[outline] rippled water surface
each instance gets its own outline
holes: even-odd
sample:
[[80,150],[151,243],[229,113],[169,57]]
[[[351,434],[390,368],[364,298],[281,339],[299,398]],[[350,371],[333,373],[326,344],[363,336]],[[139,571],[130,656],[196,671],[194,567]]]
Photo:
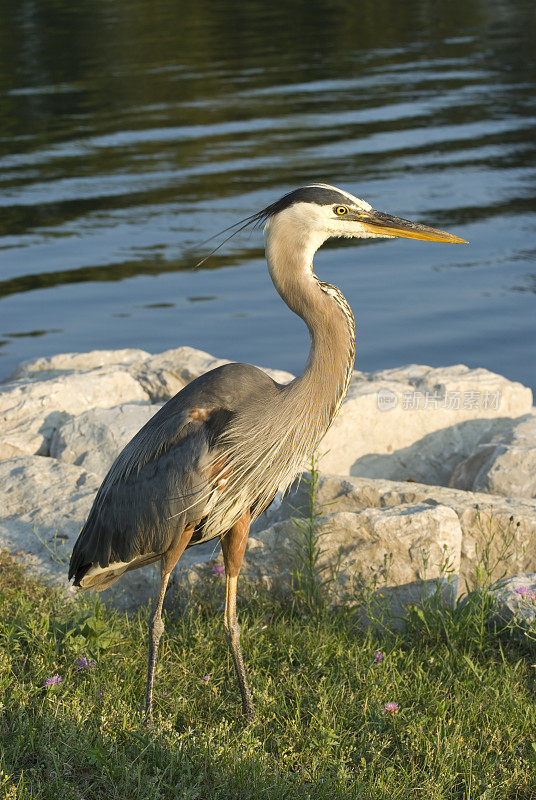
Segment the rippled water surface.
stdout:
[[356,314],[358,327],[357,368],[370,370],[412,362],[484,366],[534,386],[536,382],[536,7],[533,0],[467,0],[440,4],[423,0],[363,0],[359,2],[221,2],[209,5],[177,1],[93,0],[79,4],[61,1],[11,3],[0,22],[0,377],[24,358],[76,349],[139,347],[155,352],[186,343],[221,356],[300,372],[309,346],[303,324],[284,307],[266,275],[260,232],[235,238],[196,272],[191,267],[207,251],[198,243],[296,186],[315,180],[338,184],[383,210],[450,230],[470,241],[469,247],[407,241],[333,242],[318,253],[315,269],[322,278],[341,285]]

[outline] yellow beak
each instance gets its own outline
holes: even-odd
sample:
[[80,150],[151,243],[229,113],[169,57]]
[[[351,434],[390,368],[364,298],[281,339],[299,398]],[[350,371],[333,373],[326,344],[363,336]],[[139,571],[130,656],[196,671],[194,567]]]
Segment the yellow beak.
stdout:
[[399,237],[446,243],[468,243],[466,240],[444,231],[374,210],[355,214],[356,221],[360,222],[367,231],[374,234],[392,237]]

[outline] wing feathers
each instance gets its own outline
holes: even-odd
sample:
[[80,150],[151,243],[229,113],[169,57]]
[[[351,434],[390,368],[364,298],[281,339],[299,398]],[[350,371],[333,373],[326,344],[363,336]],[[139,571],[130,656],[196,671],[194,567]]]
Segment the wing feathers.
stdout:
[[229,412],[212,417],[216,410],[196,407],[172,418],[158,419],[160,411],[136,435],[117,458],[98,492],[86,523],[74,547],[68,576],[75,579],[75,584],[89,587],[86,577],[96,589],[105,588],[127,570],[141,565],[147,555],[154,561],[168,550],[187,525],[198,524],[209,506],[212,489],[210,467],[214,454],[212,447],[218,427]]
[[69,575],[77,585],[84,585],[84,577],[93,570],[94,588],[105,588],[125,571],[142,565],[146,559],[156,560],[174,544],[187,525],[194,525],[196,530],[191,543],[203,539],[204,518],[217,503],[220,491],[225,491],[227,475],[215,468],[221,454],[222,438],[236,414],[255,398],[264,400],[277,394],[281,388],[261,370],[246,364],[228,364],[206,373],[192,382],[165,404],[133,438],[116,459],[98,491],[87,521],[76,542],[71,559]]

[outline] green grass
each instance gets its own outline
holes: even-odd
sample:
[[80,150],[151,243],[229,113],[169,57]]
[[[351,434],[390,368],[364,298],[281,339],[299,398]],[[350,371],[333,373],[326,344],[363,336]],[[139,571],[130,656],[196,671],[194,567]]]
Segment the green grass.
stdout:
[[[242,721],[237,683],[224,641],[221,618],[222,579],[214,578],[204,595],[193,596],[183,614],[173,607],[168,612],[157,674],[155,728],[147,732],[140,723],[145,677],[147,608],[129,618],[87,598],[70,605],[48,587],[28,580],[5,554],[0,561],[0,591],[3,613],[0,631],[0,798],[100,799],[221,798],[330,798],[420,798],[481,800],[536,797],[536,760],[535,659],[526,645],[481,629],[479,609],[471,605],[452,613],[429,608],[414,616],[404,635],[359,631],[348,614],[319,609],[313,614],[302,604],[283,606],[249,588],[240,609],[243,648],[260,722],[248,728]],[[81,653],[96,658],[96,669],[77,671],[73,662]],[[62,684],[44,689],[44,680],[59,672]],[[381,709],[390,700],[400,704],[395,716]],[[375,649],[385,652],[382,663],[372,664]]]

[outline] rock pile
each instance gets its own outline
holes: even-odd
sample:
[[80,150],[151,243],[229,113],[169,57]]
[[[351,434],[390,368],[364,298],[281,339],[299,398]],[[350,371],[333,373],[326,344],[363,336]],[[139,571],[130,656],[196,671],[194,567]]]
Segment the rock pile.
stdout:
[[[447,599],[468,582],[489,540],[489,559],[507,556],[509,573],[536,571],[533,539],[536,529],[536,419],[530,389],[485,370],[457,366],[440,369],[412,366],[368,374],[356,372],[341,413],[321,444],[320,472],[315,511],[315,531],[321,543],[320,567],[332,571],[334,601],[350,599],[357,583],[381,574],[382,587],[397,609],[443,580]],[[8,547],[34,571],[66,587],[66,561],[100,483],[116,455],[159,406],[198,375],[225,362],[186,346],[154,356],[140,350],[101,351],[44,358],[21,364],[0,387],[0,478],[2,489],[0,516],[0,544]],[[309,503],[306,483],[302,481],[255,523],[245,559],[244,573],[284,592],[291,585],[296,536],[295,518]],[[114,602],[128,608],[147,599],[155,583],[154,566],[128,574],[108,591]],[[218,545],[189,548],[179,563],[183,580],[191,582],[206,578],[207,563],[217,557]],[[293,378],[289,373],[265,370],[282,384]]]

